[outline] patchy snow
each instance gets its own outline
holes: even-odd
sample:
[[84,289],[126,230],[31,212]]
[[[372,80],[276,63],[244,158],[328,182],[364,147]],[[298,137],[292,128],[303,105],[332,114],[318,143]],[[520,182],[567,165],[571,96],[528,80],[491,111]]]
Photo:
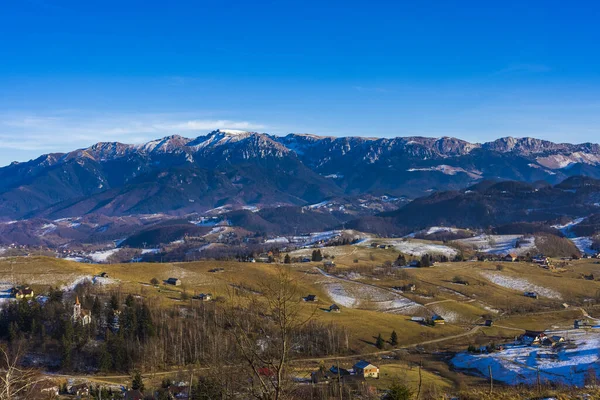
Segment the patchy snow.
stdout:
[[221,221],[217,218],[212,218],[200,217],[199,219],[190,221],[193,224],[200,226],[205,226],[210,227],[215,226],[215,225]]
[[70,283],[63,285],[60,289],[60,290],[65,291],[72,291],[79,285],[87,281],[92,282],[93,282],[93,277],[91,276],[79,276]]
[[[531,251],[534,246],[535,248],[535,237],[531,236],[526,237],[522,235],[491,235],[483,234],[471,238],[459,239],[457,242],[471,247],[475,250],[485,253],[494,254],[504,254],[513,253],[517,255],[525,254]],[[520,247],[516,247],[518,241],[520,241]]]
[[449,227],[434,226],[417,232],[409,233],[411,234],[404,236],[407,238],[414,238],[417,234],[430,235],[437,233],[448,232],[452,233],[456,233],[460,231],[461,230],[457,228]]
[[481,271],[480,275],[495,284],[499,286],[523,292],[528,291],[532,291],[536,292],[541,296],[554,299],[562,299],[561,294],[551,289],[534,284],[525,279],[507,276],[499,273],[487,272]]
[[321,282],[330,299],[335,303],[343,307],[352,308],[356,308],[376,310],[388,313],[401,314],[409,315],[418,310],[422,310],[423,306],[393,291],[358,282],[354,282],[337,278],[319,269],[319,272],[328,279]]
[[41,236],[45,236],[45,235],[54,231],[57,229],[57,225],[50,223],[49,224],[45,224],[41,226],[39,235]]
[[596,250],[592,249],[593,241],[590,237],[578,237],[574,238],[570,238],[570,239],[577,247],[582,253],[587,254],[594,255],[598,252]]
[[478,179],[482,177],[482,172],[476,170],[468,171],[460,167],[456,167],[442,164],[443,165],[439,165],[430,167],[418,168],[411,168],[406,171],[411,172],[436,171],[448,175],[455,175],[458,173],[465,173],[470,177],[474,179]]
[[102,263],[107,261],[108,257],[118,252],[121,249],[115,248],[106,250],[94,252],[89,254],[89,258],[98,263]]
[[584,218],[579,218],[562,225],[559,224],[551,226],[558,230],[562,233],[567,237],[573,237],[573,235],[571,231],[571,228],[579,224],[586,219]]
[[84,257],[76,256],[69,256],[71,257],[66,257],[63,259],[74,262],[79,262],[81,263],[85,262],[85,258]]
[[398,251],[408,255],[419,257],[426,254],[435,255],[437,254],[449,257],[454,257],[458,253],[456,249],[448,246],[422,241],[410,240],[406,238],[400,239],[382,239],[381,240],[369,238],[355,245],[366,247],[369,247],[373,241],[381,244],[390,245]]
[[308,208],[312,209],[316,209],[320,208],[325,207],[329,204],[329,201],[322,201],[322,202],[306,206]]
[[600,156],[591,153],[579,152],[575,152],[569,155],[557,154],[544,157],[539,157],[535,160],[541,165],[550,169],[562,169],[570,167],[575,164],[579,163],[581,164],[596,165],[600,164]]
[[153,248],[149,249],[143,249],[141,252],[141,254],[155,254],[160,252],[160,249],[156,248]]
[[541,381],[566,384],[581,387],[585,385],[585,379],[591,369],[596,374],[600,373],[600,332],[595,331],[571,330],[568,331],[548,332],[548,336],[557,335],[565,337],[571,346],[563,346],[557,349],[541,346],[529,346],[518,344],[509,344],[502,350],[488,354],[459,353],[450,361],[453,366],[460,369],[475,371],[481,375],[488,376],[490,366],[494,380],[513,385],[522,384],[535,384],[539,367]]
[[289,239],[285,237],[278,237],[266,240],[265,239],[265,243],[270,244],[287,244],[289,243]]
[[455,233],[459,231],[460,230],[456,228],[446,227],[430,227],[426,232],[427,235],[429,235],[442,232],[448,232]]

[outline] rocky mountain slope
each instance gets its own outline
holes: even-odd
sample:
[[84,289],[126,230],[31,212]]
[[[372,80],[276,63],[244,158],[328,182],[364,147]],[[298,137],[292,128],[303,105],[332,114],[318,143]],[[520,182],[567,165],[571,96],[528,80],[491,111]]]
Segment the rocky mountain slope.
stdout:
[[194,139],[174,135],[140,145],[116,143],[102,143],[68,153],[48,154],[27,162],[15,163],[0,169],[0,217],[6,221],[34,217],[52,219],[94,214],[112,216],[156,213],[161,212],[180,215],[192,212],[200,212],[226,205],[238,207],[306,206],[342,196],[359,197],[365,195],[415,198],[440,191],[459,190],[487,179],[557,183],[571,176],[580,175],[600,178],[600,147],[595,144],[560,144],[529,138],[503,138],[490,143],[478,144],[447,137],[439,138],[408,137],[404,138],[324,137],[311,135],[291,134],[283,137],[251,132],[218,130]]

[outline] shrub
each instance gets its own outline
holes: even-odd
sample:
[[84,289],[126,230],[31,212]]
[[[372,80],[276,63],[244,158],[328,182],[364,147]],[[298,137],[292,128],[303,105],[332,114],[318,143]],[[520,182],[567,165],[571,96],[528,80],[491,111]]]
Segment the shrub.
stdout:
[[394,383],[388,390],[384,398],[387,400],[408,400],[412,398],[413,394],[411,390],[407,386],[400,383]]

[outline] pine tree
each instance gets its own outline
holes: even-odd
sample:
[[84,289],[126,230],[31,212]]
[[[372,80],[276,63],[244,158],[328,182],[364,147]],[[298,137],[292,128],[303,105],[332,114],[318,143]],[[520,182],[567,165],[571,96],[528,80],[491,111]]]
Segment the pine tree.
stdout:
[[140,373],[136,371],[133,376],[132,379],[132,383],[131,388],[134,390],[138,390],[142,392],[144,391],[144,385],[142,377]]
[[431,265],[431,260],[429,256],[430,255],[424,254],[426,255],[423,255],[420,261],[420,267],[430,267]]
[[376,340],[376,344],[375,344],[378,349],[383,349],[384,345],[384,341],[381,335],[382,334],[379,334]]
[[284,262],[285,264],[289,264],[291,263],[291,259],[289,254],[286,254],[284,258]]
[[394,329],[394,331],[391,333],[390,342],[392,346],[397,346],[398,344],[398,338],[397,334]]

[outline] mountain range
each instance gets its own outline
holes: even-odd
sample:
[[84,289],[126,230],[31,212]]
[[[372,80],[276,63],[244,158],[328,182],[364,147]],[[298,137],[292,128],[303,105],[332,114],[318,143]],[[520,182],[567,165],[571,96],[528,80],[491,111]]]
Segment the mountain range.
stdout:
[[0,215],[6,220],[37,217],[46,218],[60,218],[94,214],[110,216],[161,213],[181,215],[192,212],[202,212],[226,205],[236,207],[253,206],[262,208],[285,205],[305,206],[336,197],[357,198],[364,195],[416,198],[440,191],[461,189],[487,179],[531,182],[544,181],[553,185],[571,176],[581,175],[600,178],[600,146],[596,144],[559,144],[531,138],[504,138],[481,144],[448,137],[439,138],[411,137],[391,138],[327,137],[304,134],[277,136],[260,133],[225,130],[218,130],[193,139],[174,135],[139,145],[101,142],[87,148],[65,153],[46,154],[27,162],[15,162],[0,169]]

